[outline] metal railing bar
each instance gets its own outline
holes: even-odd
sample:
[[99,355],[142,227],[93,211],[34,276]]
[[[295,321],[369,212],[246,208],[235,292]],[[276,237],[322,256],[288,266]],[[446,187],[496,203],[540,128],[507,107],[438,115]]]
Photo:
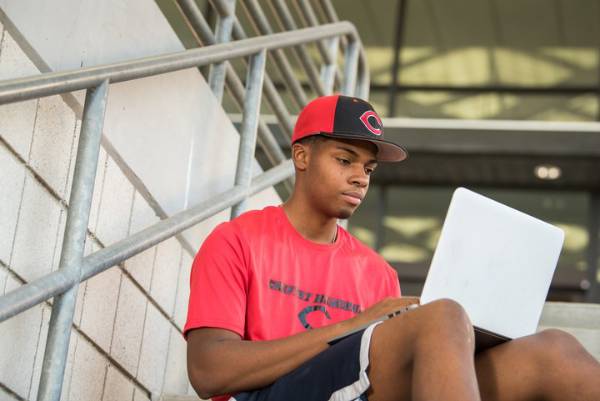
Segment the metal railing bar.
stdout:
[[[191,0],[177,0],[185,16],[189,21],[191,26],[196,32],[205,45],[211,45],[215,44],[215,38],[197,5]],[[269,77],[265,76],[264,89],[266,98],[284,130],[291,137],[293,126],[290,115],[287,110],[282,100],[273,83]],[[241,81],[232,66],[227,61],[226,74],[226,81],[233,93],[234,97],[238,99],[239,106],[243,103],[244,91]],[[242,31],[234,35],[239,39],[246,39],[246,34]],[[265,124],[262,129],[259,125],[259,133],[264,132]]]
[[[296,53],[301,64],[306,73],[310,83],[316,93],[320,96],[325,95],[326,92],[320,79],[318,71],[314,63],[307,50],[303,46],[293,47],[294,52]],[[285,1],[279,0],[270,0],[269,3],[275,11],[275,15],[279,18],[281,23],[286,30],[297,30],[298,28]]]
[[[288,135],[284,139],[290,140],[293,130],[294,125],[291,117],[275,85],[269,76],[267,74],[264,79],[264,93],[273,111],[277,117],[284,131]],[[237,26],[238,30],[236,30],[236,25],[234,25],[234,32],[236,37],[240,39],[247,38],[247,36],[239,24]],[[231,69],[232,73],[235,73],[232,67]]]
[[[82,125],[78,148],[73,180],[60,263],[60,270],[71,276],[80,277],[95,178],[97,167],[109,86],[108,80],[95,88],[88,89],[85,100]],[[55,299],[51,314],[38,395],[38,401],[56,401],[60,398],[74,312],[79,282],[78,280],[74,285]]]
[[[254,159],[258,124],[260,112],[263,85],[265,72],[266,53],[264,50],[256,55],[251,57],[246,84],[246,96],[244,101],[243,114],[237,164],[236,169],[235,186],[248,187],[251,181],[253,168],[252,163]],[[247,198],[244,199],[232,207],[231,214],[232,219],[238,216],[245,210],[247,203]]]
[[346,95],[352,95],[355,93],[356,83],[357,70],[359,55],[358,45],[356,41],[353,41],[348,43],[346,50],[345,59],[344,81],[343,84],[342,93]]
[[199,223],[232,206],[243,198],[251,196],[286,179],[294,174],[293,162],[289,159],[281,164],[268,170],[253,178],[250,186],[246,188],[236,186],[189,209],[176,214],[169,218],[161,221],[150,227],[132,236],[88,256],[84,262],[82,273],[82,281],[91,277],[169,238],[178,233]]
[[196,32],[199,36],[206,46],[215,44],[216,40],[211,28],[201,12],[197,4],[192,0],[176,0],[177,3],[190,24],[192,30]]
[[80,277],[60,269],[16,289],[0,297],[0,322],[5,320],[65,291],[79,281],[84,281],[177,234],[232,206],[246,197],[251,196],[292,176],[294,172],[292,161],[288,160],[254,178],[248,188],[236,186],[193,207],[160,221],[149,227],[92,254],[83,259]]
[[263,50],[275,50],[340,35],[350,35],[357,37],[355,26],[348,22],[340,22],[316,27],[306,28],[291,32],[285,32],[245,39],[240,41],[218,44],[208,47],[137,59],[135,60],[74,70],[46,74],[0,82],[0,104],[25,100],[95,87],[107,79],[111,83],[127,81],[204,65],[212,64],[217,62],[250,55]]
[[235,16],[235,6],[230,0],[218,1],[214,1],[210,0],[211,4],[216,10],[219,15],[224,16]]
[[[316,26],[320,24],[313,9],[310,3],[306,0],[294,0],[293,4],[295,8],[303,18],[306,26]],[[327,50],[327,44],[321,41],[316,43],[320,54],[324,61],[328,64],[332,64],[336,61],[330,54]]]
[[[368,77],[361,73],[362,74],[358,74],[356,88],[354,96],[364,99],[368,99],[369,97],[370,90],[369,81]],[[360,57],[357,63],[360,65]],[[360,49],[359,52],[360,54]]]
[[[365,52],[362,44],[359,48],[359,62],[358,67],[360,72],[358,75],[358,82],[356,90],[356,96],[360,97],[367,100],[369,96],[369,70]],[[321,6],[328,21],[335,23],[340,21],[336,11],[330,0],[319,0],[318,2]],[[341,48],[345,53],[347,45],[347,38],[341,36],[340,40]],[[360,42],[359,36],[353,36],[352,40]]]
[[[213,45],[215,42],[215,38],[208,24],[199,9],[196,3],[191,0],[177,0],[182,12],[188,20],[193,30],[195,30],[204,45]],[[282,136],[284,143],[290,142],[291,133],[293,128],[290,116],[285,106],[274,85],[267,75],[265,76],[264,89],[265,95],[284,130],[289,130],[289,136]],[[276,165],[287,159],[268,125],[259,120],[258,131],[258,143],[264,151],[267,158],[272,165]],[[226,83],[234,99],[240,108],[242,108],[245,96],[245,91],[244,86],[241,81],[236,72],[229,62],[225,62],[225,75]],[[292,180],[285,180],[284,185],[285,189],[291,193],[293,186]]]
[[265,76],[264,89],[265,94],[274,113],[277,117],[284,132],[288,135],[283,138],[290,142],[293,131],[294,124],[292,123],[292,119],[287,109],[272,80],[267,76]]
[[[335,66],[334,75],[335,84],[341,87],[341,82],[340,78],[341,74],[337,67],[337,54],[339,46],[335,45],[335,51],[332,51],[332,47],[330,42],[332,39],[329,41],[321,41],[317,42],[317,46],[322,58],[323,58],[325,64]],[[319,21],[313,8],[309,0],[295,0],[294,4],[306,21],[308,26],[316,26],[320,25]],[[329,86],[323,81],[326,89]],[[321,79],[324,78],[322,73]],[[330,93],[331,91],[326,92]]]
[[[234,13],[236,0],[225,0],[228,6],[223,10],[219,10],[219,15],[217,23],[215,38],[216,43],[225,43],[230,42],[232,32],[233,24],[236,18]],[[209,85],[213,93],[219,102],[222,102],[226,71],[226,60],[212,65],[211,66],[209,77]],[[222,12],[226,12],[228,14],[222,14]]]
[[[339,22],[339,18],[335,9],[332,4],[330,0],[317,0],[317,2],[321,7],[326,17],[327,21],[334,22]],[[341,46],[344,51],[346,49],[347,43],[345,39],[341,39]]]
[[[285,83],[290,90],[293,99],[296,103],[297,107],[301,109],[307,104],[308,100],[301,86],[292,73],[292,68],[287,58],[282,50],[272,52],[273,59]],[[256,0],[247,0],[242,3],[249,16],[255,23],[261,35],[267,35],[271,36],[275,34],[261,8]],[[234,34],[242,33],[239,21],[234,27]]]
[[[278,144],[278,142],[271,130],[267,125],[259,121],[259,143],[261,143],[263,148],[266,152],[269,159],[273,165],[276,165],[287,159],[285,155]],[[246,90],[233,69],[230,74],[229,71],[226,77],[229,88],[234,99],[241,108],[244,102],[244,98],[246,97]]]
[[[286,159],[286,158],[271,130],[263,121],[259,120],[258,125],[258,132],[259,134],[257,140],[258,143],[264,151],[269,161],[273,165],[277,165]],[[265,135],[268,131],[269,135]]]
[[[337,74],[337,66],[334,62],[334,64],[323,64],[321,71],[321,79],[323,83],[326,94],[331,94],[335,88],[336,78],[339,78],[339,74]],[[339,37],[335,37],[327,40],[328,41],[327,45],[328,49],[327,50],[333,55],[337,55],[338,50],[339,46]]]
[[[294,47],[293,50],[296,54],[308,78],[308,80],[316,93],[320,96],[324,95],[325,91],[319,79],[319,74],[315,65],[311,59],[309,54],[303,46]],[[260,27],[270,32],[274,32],[257,0],[247,0],[244,4],[252,17],[256,20]],[[284,21],[284,27],[289,30],[295,30],[298,28],[288,28],[285,22],[291,22],[291,26],[296,26],[292,19],[291,21]],[[287,5],[283,7],[287,9]]]

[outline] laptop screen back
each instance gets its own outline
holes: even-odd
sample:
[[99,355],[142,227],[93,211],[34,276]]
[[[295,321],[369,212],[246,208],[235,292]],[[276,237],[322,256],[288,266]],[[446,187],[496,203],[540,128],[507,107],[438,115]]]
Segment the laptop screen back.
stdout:
[[535,333],[564,239],[564,232],[558,228],[502,204],[463,188],[458,188],[454,193],[421,297],[422,304],[441,298],[450,298],[460,303],[465,309],[474,325],[513,339]]

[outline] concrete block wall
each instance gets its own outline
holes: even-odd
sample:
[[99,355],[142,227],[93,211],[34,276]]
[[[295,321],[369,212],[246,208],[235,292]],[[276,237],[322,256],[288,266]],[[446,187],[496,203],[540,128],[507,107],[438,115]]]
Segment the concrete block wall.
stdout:
[[[172,238],[82,283],[79,288],[68,358],[61,399],[74,401],[147,400],[160,394],[193,394],[186,375],[185,342],[181,334],[186,317],[191,264],[194,256],[182,238]],[[0,296],[58,268],[80,127],[80,117],[59,95],[0,107]],[[100,151],[86,244],[86,255],[107,246],[158,221],[157,213],[117,162],[104,148]],[[47,301],[0,324],[0,401],[29,400],[36,399],[51,310]],[[0,80],[40,73],[12,36],[0,23]],[[229,214],[224,212],[202,224],[195,231],[204,235]]]
[[[143,400],[164,391],[185,395],[189,390],[185,366],[185,342],[181,335],[187,306],[188,280],[192,256],[177,239],[170,239],[140,255],[85,282],[80,285],[62,396],[62,400]],[[0,107],[0,294],[4,294],[57,268],[59,260],[80,125],[80,120],[59,95]],[[88,254],[158,221],[155,213],[106,151],[101,149],[86,247]],[[0,324],[0,400],[36,399],[50,315],[49,303],[44,303]],[[11,35],[0,25],[0,80],[39,73]]]

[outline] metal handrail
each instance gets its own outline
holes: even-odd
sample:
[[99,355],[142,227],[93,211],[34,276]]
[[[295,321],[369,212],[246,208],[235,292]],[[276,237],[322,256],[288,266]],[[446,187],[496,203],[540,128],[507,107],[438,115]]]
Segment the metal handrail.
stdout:
[[[285,84],[290,90],[293,99],[301,109],[306,103],[307,99],[300,83],[291,73],[291,66],[285,54],[281,51],[275,51],[272,56]],[[254,0],[249,0],[241,3],[247,15],[257,27],[259,34],[266,35],[273,34],[274,31],[268,21],[258,1]],[[356,91],[356,95],[363,98],[368,98],[369,92],[369,72],[365,54],[362,45],[360,45],[358,55],[358,67],[361,72],[361,76],[357,82],[358,86]],[[314,73],[309,72],[315,68],[313,64],[300,45],[300,60],[309,74],[308,76],[310,85],[314,87],[322,87]],[[324,8],[326,17],[331,22],[340,22],[330,0],[322,0],[318,2]],[[287,21],[286,28],[291,29],[296,25],[291,21],[291,17],[286,12],[287,8],[284,3],[283,6],[274,9],[277,16]],[[246,38],[246,34],[238,20],[234,22],[233,32],[234,36],[238,39]],[[213,5],[218,9],[224,6],[225,0],[210,0]],[[308,0],[301,0],[304,6],[304,9],[309,11],[313,9]],[[347,42],[345,37],[341,37],[342,48],[345,49]],[[177,0],[180,2],[191,2],[191,0]],[[322,92],[317,88],[317,93]],[[331,56],[331,60],[335,59]]]
[[[195,206],[174,215],[111,245],[101,249],[85,257],[81,269],[81,281],[84,281],[144,251],[222,211],[236,204],[242,200],[276,184],[293,173],[293,166],[290,159],[254,178],[248,188],[236,186]],[[60,269],[24,285],[0,297],[0,322],[18,314],[65,291],[78,282],[79,277]]]
[[[335,37],[326,41],[317,41],[318,48],[322,56],[324,64],[321,72],[322,85],[318,82],[312,85],[322,86],[326,95],[333,92],[334,83],[342,88],[341,74],[337,65],[338,42],[342,43],[342,51],[346,48],[347,41],[345,37]],[[210,45],[218,43],[218,39],[212,32],[210,26],[203,16],[197,4],[192,0],[176,0],[184,17],[200,41],[200,45]],[[277,89],[270,78],[266,75],[264,85],[265,96],[278,119],[283,133],[289,136],[282,136],[283,141],[288,143],[293,129],[292,120]],[[307,100],[300,83],[291,72],[291,67],[285,54],[281,50],[277,50],[272,53],[272,57],[285,85],[289,88],[293,99],[300,108],[306,104]],[[233,26],[232,35],[238,40],[247,39],[248,36],[235,14],[235,0],[210,0],[210,4],[217,11],[217,31],[221,21],[226,20],[229,24],[233,19]],[[254,0],[240,3],[260,35],[269,35],[274,33],[259,3]],[[369,91],[369,73],[363,49],[359,45],[359,67],[361,71],[361,75],[358,80],[357,96],[367,98]],[[227,64],[226,71],[227,82],[236,102],[240,105],[242,97],[239,92],[239,79],[235,71],[231,66]],[[309,0],[296,0],[295,4],[299,6],[308,24],[313,27],[319,25],[315,12]],[[326,22],[340,22],[329,0],[319,0],[319,4],[324,10],[322,14]],[[291,18],[286,6],[277,7],[274,11],[289,22]],[[269,127],[259,121],[259,134],[265,134]],[[305,62],[310,65],[306,69],[316,69],[312,61],[305,56]],[[296,25],[292,22],[284,25],[287,30],[296,29]],[[313,72],[311,81],[318,79]],[[278,10],[283,10],[287,15],[282,15]],[[268,158],[273,159],[272,155],[267,154]]]
[[[54,297],[38,395],[38,401],[55,401],[60,398],[77,292],[79,283],[138,254],[231,206],[233,216],[243,212],[244,202],[248,197],[293,176],[293,166],[290,160],[284,161],[276,151],[272,154],[278,164],[252,180],[249,174],[256,141],[257,128],[261,127],[259,116],[265,69],[266,52],[332,38],[347,37],[347,43],[342,93],[351,94],[368,86],[368,70],[359,66],[360,40],[353,25],[346,21],[325,25],[213,45],[207,47],[76,70],[43,74],[24,78],[0,81],[0,104],[21,101],[86,89],[86,97],[76,162],[59,269],[20,287],[0,297],[0,322]],[[87,228],[107,98],[110,84],[216,63],[219,69],[210,87],[222,93],[222,78],[228,75],[227,60],[246,56],[250,58],[248,78],[243,89],[235,80],[237,97],[244,95],[243,118],[235,186],[231,189],[155,224],[84,258],[83,244]],[[276,142],[268,129],[262,129],[262,142],[272,148]],[[227,32],[221,32],[221,40],[227,40]],[[225,10],[231,18],[232,10]]]
[[[212,45],[224,41],[226,37],[219,37],[219,33],[226,35],[230,33],[238,40],[247,39],[248,36],[235,13],[236,0],[209,0],[217,15],[215,35],[194,0],[176,0],[188,26],[194,31],[196,40],[200,46]],[[268,75],[264,77],[264,94],[279,123],[279,137],[277,141],[270,127],[260,119],[258,123],[258,141],[266,157],[271,165],[275,165],[285,158],[277,143],[290,144],[293,128],[293,120],[279,91]],[[333,93],[335,84],[341,89],[343,84],[337,62],[338,44],[347,42],[345,37],[334,37],[325,41],[318,41],[319,48],[326,46],[320,78],[325,95]],[[289,89],[293,99],[298,107],[303,107],[307,101],[301,83],[291,72],[291,66],[283,50],[275,50],[271,55],[284,83]],[[243,86],[234,68],[227,61],[220,66],[225,76],[226,84],[236,104],[242,109],[245,96]],[[264,35],[274,33],[258,1],[250,0],[241,4],[259,33]],[[309,0],[296,0],[311,27],[319,25],[317,17]],[[329,0],[320,0],[319,4],[334,11],[325,14],[324,21],[338,18]],[[211,88],[219,100],[223,92],[222,81],[213,84],[212,79],[215,75],[211,68]],[[368,80],[360,79],[357,96],[368,98]],[[294,179],[284,180],[285,192],[291,193]],[[234,24],[231,32],[224,32],[225,26],[229,27]],[[295,25],[286,25],[287,30],[296,29]],[[368,78],[368,71],[365,67],[363,75]],[[359,60],[360,64],[366,66],[363,60]],[[361,51],[358,57],[365,57]],[[312,61],[306,60],[314,68]]]
[[[276,34],[265,37],[256,37],[234,42],[158,56],[148,57],[130,61],[68,71],[49,73],[23,78],[0,81],[0,104],[15,102],[100,86],[105,81],[111,83],[122,82],[223,61],[254,54],[263,50],[272,50],[341,35],[356,35],[355,27],[348,21]],[[5,295],[0,298],[0,322],[50,298],[66,288],[65,284],[73,284],[71,280],[58,279],[56,287],[42,298],[36,297],[35,302],[17,301],[22,295],[31,300],[31,289],[39,289],[45,283],[44,278],[40,278]],[[133,246],[139,253],[190,226],[185,227],[167,236],[161,236],[159,241],[150,243],[143,241],[138,235],[131,237],[140,239],[141,248]],[[175,215],[159,222],[154,226],[169,227],[169,223],[175,221]],[[137,253],[126,253],[122,259],[110,259],[114,266]],[[119,242],[95,253],[117,248]],[[47,275],[53,277],[61,277],[60,270]],[[274,174],[280,171],[281,165],[270,170]],[[269,181],[270,185],[259,187],[263,189],[278,182]],[[290,176],[293,171],[286,163]],[[232,205],[228,203],[222,210]],[[199,222],[194,220],[194,225]]]
[[[272,34],[268,36],[261,36],[205,47],[99,66],[61,72],[56,72],[16,79],[0,81],[0,105],[15,102],[80,90],[97,86],[107,79],[112,84],[216,63],[255,54],[263,50],[276,50],[343,35],[347,36],[360,48],[360,40],[354,25],[346,21],[291,31]],[[368,84],[368,70],[359,65],[358,78],[360,85]]]
[[[307,98],[299,81],[294,77],[292,68],[284,52],[280,50],[273,52],[272,57],[283,81],[290,91],[293,99],[298,107],[301,108],[307,103]],[[260,35],[273,35],[274,31],[263,12],[261,7],[257,0],[246,0],[242,4],[248,16],[254,23]],[[239,21],[234,26],[234,35],[237,37],[242,37],[246,35]]]
[[[193,0],[176,0],[188,21],[190,26],[196,33],[199,37],[199,44],[207,46],[217,44],[217,39],[210,29],[210,27],[204,18],[197,5]],[[276,165],[285,160],[285,156],[269,127],[261,120],[259,120],[258,131],[258,142],[271,164]],[[291,119],[282,101],[269,77],[265,75],[264,87],[265,95],[283,127],[291,126]],[[232,95],[235,102],[242,108],[245,97],[245,90],[241,80],[229,62],[224,62],[225,66],[225,76],[226,84]],[[292,184],[289,179],[284,182],[285,188],[291,192]],[[291,136],[291,127],[289,132]]]
[[[321,96],[325,95],[325,89],[322,82],[319,78],[319,74],[314,64],[308,55],[308,53],[304,47],[299,46],[293,48],[299,60],[311,86],[312,86],[317,95]],[[273,33],[273,29],[269,23],[265,14],[259,5],[257,0],[247,0],[242,3],[250,16],[256,22],[261,34],[265,35]],[[283,69],[288,70],[288,74],[293,75],[289,65]],[[295,26],[285,27],[292,30],[297,29]],[[280,16],[287,16],[284,14],[280,14]],[[291,22],[288,18],[284,20]]]

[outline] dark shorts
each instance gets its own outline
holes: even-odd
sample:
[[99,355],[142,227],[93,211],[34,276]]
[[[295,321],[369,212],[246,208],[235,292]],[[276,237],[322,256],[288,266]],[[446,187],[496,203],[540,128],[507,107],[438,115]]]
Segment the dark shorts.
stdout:
[[371,337],[374,325],[341,340],[288,374],[283,376],[270,386],[255,391],[239,393],[232,397],[229,401],[352,401],[356,400],[367,401],[366,393],[370,385],[366,371],[369,363],[368,356]]

